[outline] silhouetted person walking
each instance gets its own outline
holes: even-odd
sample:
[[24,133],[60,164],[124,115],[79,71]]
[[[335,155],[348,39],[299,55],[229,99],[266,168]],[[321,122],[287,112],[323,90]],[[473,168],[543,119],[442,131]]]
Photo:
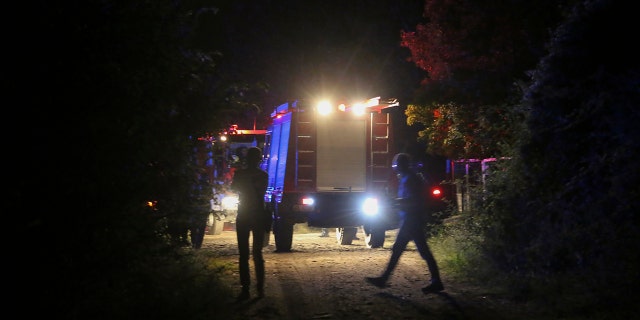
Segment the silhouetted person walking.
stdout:
[[250,281],[249,258],[250,251],[249,246],[250,233],[252,233],[252,254],[254,263],[258,296],[264,296],[265,267],[262,252],[265,235],[271,224],[271,217],[264,208],[264,196],[268,183],[268,173],[258,167],[262,156],[261,149],[252,146],[247,152],[246,167],[237,170],[234,174],[231,189],[239,194],[238,214],[236,221],[236,228],[239,253],[239,271],[242,290],[236,300],[245,300],[249,298]]
[[398,213],[401,220],[400,227],[393,246],[391,256],[386,268],[382,275],[378,277],[365,277],[366,281],[380,288],[384,288],[388,280],[396,266],[409,241],[414,241],[418,251],[427,264],[431,277],[431,283],[422,289],[424,294],[442,291],[444,287],[441,281],[438,267],[434,257],[427,244],[425,231],[424,230],[426,213],[422,193],[424,182],[421,176],[411,170],[410,166],[411,158],[409,154],[403,153],[399,153],[394,156],[392,167],[398,175],[399,183],[395,205],[398,209]]

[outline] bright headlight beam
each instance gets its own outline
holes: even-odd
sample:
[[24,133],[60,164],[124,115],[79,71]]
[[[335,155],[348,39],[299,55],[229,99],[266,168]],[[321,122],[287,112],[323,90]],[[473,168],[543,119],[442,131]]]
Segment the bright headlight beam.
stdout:
[[223,209],[228,210],[237,210],[238,202],[239,200],[237,195],[227,195],[222,199],[221,204]]
[[379,208],[377,199],[373,198],[367,198],[364,202],[362,208],[363,212],[367,215],[371,216],[377,214]]
[[325,115],[330,113],[331,111],[332,113],[332,106],[330,102],[326,101],[320,101],[317,105],[317,112],[322,115]]
[[363,115],[365,112],[365,105],[359,103],[354,105],[353,105],[352,109],[354,114],[358,116]]

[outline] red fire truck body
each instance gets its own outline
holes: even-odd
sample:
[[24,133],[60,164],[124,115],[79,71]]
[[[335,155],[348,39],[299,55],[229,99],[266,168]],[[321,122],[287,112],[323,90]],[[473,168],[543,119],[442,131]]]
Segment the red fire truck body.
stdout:
[[339,244],[351,244],[360,225],[364,228],[366,245],[374,247],[382,246],[385,231],[394,228],[392,214],[384,208],[389,199],[394,198],[396,178],[391,168],[391,162],[394,155],[392,127],[390,108],[398,106],[397,100],[383,100],[378,97],[350,105],[312,105],[302,101],[293,101],[278,106],[272,114],[272,122],[266,132],[263,167],[269,174],[269,184],[265,199],[275,215],[273,229],[277,251],[290,251],[294,224],[307,222],[310,227],[336,228]]

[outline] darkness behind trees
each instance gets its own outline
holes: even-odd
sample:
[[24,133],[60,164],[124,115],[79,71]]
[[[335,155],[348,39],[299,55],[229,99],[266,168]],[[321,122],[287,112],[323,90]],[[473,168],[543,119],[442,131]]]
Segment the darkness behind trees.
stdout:
[[[189,160],[193,139],[213,128],[219,128],[224,122],[215,114],[234,104],[225,95],[227,83],[221,84],[215,70],[218,54],[212,49],[204,50],[193,44],[194,16],[201,7],[197,2],[85,1],[81,3],[36,2],[19,12],[28,12],[33,33],[24,39],[24,49],[19,61],[25,61],[17,79],[26,79],[17,112],[20,127],[29,133],[17,149],[19,153],[11,170],[17,169],[17,188],[11,191],[15,204],[12,211],[19,216],[20,247],[29,249],[22,272],[29,271],[20,285],[27,289],[22,300],[34,303],[28,312],[57,315],[67,318],[131,317],[140,309],[145,310],[145,317],[154,317],[154,312],[170,318],[172,306],[185,305],[193,297],[179,291],[186,289],[198,291],[198,286],[183,279],[188,272],[174,272],[175,267],[184,263],[168,243],[165,218],[181,221],[186,219],[189,193],[195,183],[196,173]],[[158,200],[161,211],[153,212],[145,204],[151,200]],[[159,307],[150,308],[141,300],[150,294]],[[164,290],[176,292],[179,296],[173,303]],[[168,286],[166,280],[175,280],[175,284]]]

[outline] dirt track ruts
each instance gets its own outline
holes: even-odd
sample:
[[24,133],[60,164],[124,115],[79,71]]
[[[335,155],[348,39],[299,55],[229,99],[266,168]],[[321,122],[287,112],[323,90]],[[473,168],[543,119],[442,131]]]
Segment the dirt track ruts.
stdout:
[[[268,245],[263,249],[266,266],[265,298],[256,299],[255,287],[251,288],[252,299],[241,303],[234,302],[231,296],[228,302],[229,307],[234,309],[234,319],[427,319],[511,319],[512,317],[493,311],[495,304],[504,302],[488,293],[478,292],[480,289],[449,281],[443,272],[446,290],[437,294],[424,295],[420,289],[427,284],[429,276],[427,267],[411,243],[401,258],[399,264],[390,280],[388,288],[380,289],[366,283],[363,277],[379,275],[387,263],[395,231],[388,231],[384,248],[370,249],[365,247],[363,233],[358,233],[359,240],[354,240],[353,245],[339,245],[332,230],[330,237],[321,237],[319,232],[295,233],[291,253],[276,253],[272,235]],[[237,273],[237,252],[235,231],[224,231],[219,235],[207,235],[202,250],[210,250],[219,259],[235,266],[232,271],[226,274],[225,281],[239,292],[239,277]],[[251,262],[252,282],[255,279]]]

